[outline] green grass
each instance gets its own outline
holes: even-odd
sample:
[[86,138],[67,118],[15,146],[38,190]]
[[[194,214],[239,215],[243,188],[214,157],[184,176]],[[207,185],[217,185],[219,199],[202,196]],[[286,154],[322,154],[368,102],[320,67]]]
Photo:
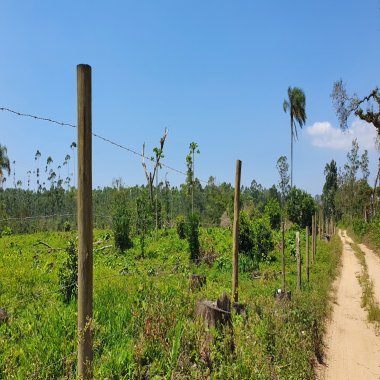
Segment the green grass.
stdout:
[[362,293],[361,306],[367,310],[368,314],[368,322],[374,322],[377,330],[380,330],[380,309],[378,304],[374,296],[373,283],[369,276],[368,271],[368,267],[365,258],[365,253],[354,242],[351,246],[362,267],[362,270],[359,276],[358,275],[359,282],[362,288]]
[[[341,241],[335,236],[330,243],[318,242],[316,264],[311,267],[309,285],[304,280],[302,292],[296,292],[296,260],[287,253],[287,289],[294,291],[291,302],[276,302],[273,296],[274,291],[281,286],[280,276],[270,275],[254,280],[250,272],[239,274],[239,299],[249,307],[247,319],[237,315],[233,315],[233,337],[235,350],[231,351],[231,335],[212,331],[214,338],[210,347],[206,343],[208,334],[203,324],[194,319],[194,307],[197,301],[203,299],[215,300],[223,291],[230,293],[232,240],[230,231],[217,228],[200,230],[201,250],[209,259],[198,267],[190,265],[187,242],[178,238],[174,230],[161,232],[158,241],[151,237],[147,239],[145,258],[140,258],[137,239],[134,248],[120,254],[112,248],[94,252],[94,378],[99,379],[140,379],[149,374],[151,379],[278,379],[314,379],[314,362],[322,356],[324,326],[329,310],[328,301],[331,284],[336,275],[341,251]],[[76,378],[76,301],[64,305],[59,294],[58,274],[66,255],[64,250],[50,251],[42,245],[34,245],[40,240],[56,248],[64,248],[69,239],[75,238],[75,232],[54,232],[26,235],[7,236],[0,239],[0,307],[5,307],[10,316],[8,322],[0,324],[0,378],[9,379],[65,379]],[[190,273],[204,274],[207,278],[207,284],[200,291],[190,292],[188,280]],[[274,252],[274,261],[262,262],[258,271],[262,273],[279,273],[281,266],[278,253]],[[109,231],[95,231],[94,248],[113,244],[113,240],[106,240]]]

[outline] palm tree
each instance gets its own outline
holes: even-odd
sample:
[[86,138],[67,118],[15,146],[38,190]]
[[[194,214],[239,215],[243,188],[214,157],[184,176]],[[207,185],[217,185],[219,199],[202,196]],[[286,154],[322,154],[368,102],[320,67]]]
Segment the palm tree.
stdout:
[[305,94],[303,90],[297,87],[288,87],[288,99],[283,101],[283,108],[285,113],[289,108],[290,114],[291,142],[291,175],[290,182],[291,189],[293,186],[293,141],[298,138],[297,133],[296,122],[301,129],[305,124],[307,116],[306,115],[306,101]]
[[10,163],[9,159],[7,155],[7,148],[4,146],[0,144],[0,180],[2,184],[6,181],[3,181],[4,177],[4,171],[7,171],[9,176],[10,174],[11,169],[10,167]]

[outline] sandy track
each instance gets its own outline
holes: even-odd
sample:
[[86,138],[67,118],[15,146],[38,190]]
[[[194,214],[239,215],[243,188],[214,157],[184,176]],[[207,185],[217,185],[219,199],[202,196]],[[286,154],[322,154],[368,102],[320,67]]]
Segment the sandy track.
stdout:
[[[332,318],[327,328],[326,341],[327,348],[326,352],[325,365],[321,366],[317,371],[318,379],[333,380],[361,380],[380,379],[380,337],[376,336],[374,330],[367,322],[367,312],[361,308],[361,298],[362,290],[356,276],[361,272],[361,266],[356,258],[352,249],[349,244],[350,238],[346,238],[346,233],[340,235],[343,243],[342,266],[340,277],[335,281],[336,293],[336,302],[333,309]],[[377,278],[380,278],[380,265],[377,265]]]

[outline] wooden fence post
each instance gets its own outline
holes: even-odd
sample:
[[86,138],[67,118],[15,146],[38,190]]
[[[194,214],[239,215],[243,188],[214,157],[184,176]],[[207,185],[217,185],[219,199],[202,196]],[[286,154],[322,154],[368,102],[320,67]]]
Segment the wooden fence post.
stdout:
[[316,255],[316,251],[317,229],[317,215],[315,211],[314,217],[314,221],[313,236],[312,256],[313,265],[314,263],[315,265]]
[[286,289],[285,280],[285,236],[285,232],[284,222],[282,222],[281,225],[281,246],[282,264],[282,290],[281,288],[282,293],[285,293]]
[[300,290],[301,290],[301,261],[300,242],[300,235],[298,231],[296,233],[296,249],[297,267],[297,289]]
[[309,280],[310,264],[309,247],[309,228],[310,227],[306,226],[306,231],[305,229],[306,237],[306,273],[307,281],[309,284]]
[[93,224],[92,201],[92,100],[91,67],[88,65],[81,64],[77,66],[77,105],[78,153],[78,193],[77,197],[78,229],[78,378],[85,380],[93,379],[92,363],[93,359],[92,344],[92,318],[93,296]]
[[241,168],[242,163],[239,159],[236,162],[235,189],[234,204],[234,211],[233,234],[233,261],[232,284],[232,294],[233,302],[238,303],[238,261],[239,239],[239,225],[240,203],[240,190]]

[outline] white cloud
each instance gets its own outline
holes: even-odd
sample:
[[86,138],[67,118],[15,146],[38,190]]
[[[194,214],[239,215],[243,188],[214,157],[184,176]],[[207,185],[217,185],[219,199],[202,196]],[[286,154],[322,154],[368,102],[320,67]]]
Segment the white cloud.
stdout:
[[351,146],[353,139],[357,138],[360,148],[369,150],[375,150],[375,141],[377,134],[376,130],[373,125],[357,119],[351,125],[347,131],[343,132],[338,128],[333,127],[330,122],[316,122],[311,126],[306,128],[306,133],[310,136],[312,145],[317,147],[338,150],[348,150]]

